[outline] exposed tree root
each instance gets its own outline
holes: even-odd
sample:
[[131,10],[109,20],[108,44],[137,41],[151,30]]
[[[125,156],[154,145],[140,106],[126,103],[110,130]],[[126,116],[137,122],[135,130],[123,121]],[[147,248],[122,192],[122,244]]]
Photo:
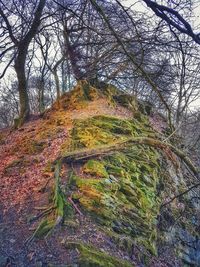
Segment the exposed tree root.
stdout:
[[83,216],[82,212],[80,210],[74,202],[71,197],[68,197],[69,204],[70,202],[74,208],[80,216]]
[[31,222],[38,220],[38,219],[43,217],[46,216],[52,212],[52,210],[56,209],[56,207],[54,206],[50,206],[52,207],[49,207],[44,210],[40,213],[32,218],[30,221]]
[[199,172],[187,155],[182,151],[172,145],[171,144],[162,142],[162,141],[147,137],[132,137],[125,140],[109,145],[100,146],[93,149],[86,149],[78,150],[68,153],[67,154],[63,156],[62,161],[68,163],[70,163],[78,161],[85,160],[92,157],[102,156],[114,153],[116,151],[127,149],[127,147],[131,144],[142,145],[146,145],[161,149],[164,153],[166,149],[169,149],[179,157],[189,168],[195,175],[195,176],[199,177]]

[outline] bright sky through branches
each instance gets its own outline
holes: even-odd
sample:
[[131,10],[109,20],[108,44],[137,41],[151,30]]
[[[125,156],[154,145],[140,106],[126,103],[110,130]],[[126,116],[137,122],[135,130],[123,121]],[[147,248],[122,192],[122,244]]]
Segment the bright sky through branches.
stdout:
[[[192,14],[193,13],[191,16],[188,16],[190,14],[186,14],[187,16],[187,18],[183,15],[184,19],[189,19],[189,23],[190,23],[195,33],[200,33],[200,1],[196,1],[196,3],[195,4],[193,0]],[[122,4],[127,7],[131,7],[132,9],[132,10],[151,15],[156,17],[156,16],[153,11],[149,8],[147,6],[142,0],[121,0]],[[200,99],[196,99],[190,106],[190,107],[195,109],[200,107]],[[163,2],[165,1],[160,1]],[[160,3],[163,4],[165,3]]]

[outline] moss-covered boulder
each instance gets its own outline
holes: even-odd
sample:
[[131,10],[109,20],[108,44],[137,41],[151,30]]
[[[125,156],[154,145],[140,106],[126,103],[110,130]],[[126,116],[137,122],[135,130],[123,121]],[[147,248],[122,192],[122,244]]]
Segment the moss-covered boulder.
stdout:
[[[197,249],[185,248],[184,238],[188,242],[194,242],[194,237],[198,240],[199,236],[197,223],[198,215],[197,208],[191,200],[192,196],[177,197],[175,201],[170,201],[171,197],[179,194],[187,189],[187,182],[183,174],[180,160],[171,149],[173,145],[167,144],[164,130],[158,132],[149,118],[152,109],[149,103],[138,102],[135,98],[123,93],[112,85],[105,85],[96,87],[85,81],[80,81],[74,90],[66,94],[60,101],[61,109],[65,110],[74,109],[80,109],[99,98],[103,98],[110,105],[117,108],[122,106],[132,111],[132,118],[124,116],[113,115],[93,115],[73,120],[69,136],[62,144],[59,157],[60,171],[55,167],[54,210],[60,221],[69,231],[64,244],[70,255],[76,254],[75,258],[71,258],[70,266],[150,266],[162,266],[164,254],[167,250],[173,266],[181,266],[182,262],[188,266],[191,262],[195,267],[198,259]],[[142,140],[159,140],[151,145],[147,142],[127,142],[133,139]],[[98,233],[97,239],[92,238]],[[103,240],[98,241],[99,235]],[[188,257],[187,253],[193,255]],[[119,259],[121,254],[123,260]],[[73,237],[71,241],[69,237]]]
[[61,99],[57,100],[54,105],[53,108],[61,108],[65,110],[70,109],[80,109],[84,107],[87,103],[88,101],[92,101],[96,99],[100,96],[100,91],[96,88],[91,85],[91,84],[84,80],[82,80],[78,82],[78,83],[74,88],[73,90],[64,94]]
[[[132,242],[136,241],[140,243],[149,251],[156,253],[155,245],[156,237],[156,219],[159,212],[160,202],[156,192],[156,187],[159,180],[160,171],[159,162],[160,157],[156,150],[147,146],[139,145],[129,147],[123,152],[117,151],[109,155],[103,155],[94,159],[90,159],[81,165],[82,170],[81,175],[77,173],[73,173],[73,192],[72,194],[74,201],[79,203],[85,211],[89,212],[94,219],[101,225],[106,227],[111,236],[117,233],[120,239],[121,234],[132,237]],[[85,120],[75,121],[71,136],[72,140],[69,150],[97,147],[106,144],[111,144],[124,139],[130,136],[151,136],[154,134],[148,123],[146,118],[143,119],[143,124],[136,119],[130,120],[125,120],[113,117],[103,116],[98,116]]]

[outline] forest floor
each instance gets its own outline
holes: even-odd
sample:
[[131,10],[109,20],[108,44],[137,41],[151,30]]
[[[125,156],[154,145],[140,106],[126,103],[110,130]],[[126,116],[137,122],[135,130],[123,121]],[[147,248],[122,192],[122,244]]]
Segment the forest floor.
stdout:
[[[49,205],[49,196],[51,192],[53,184],[53,173],[51,169],[51,164],[59,155],[63,143],[69,138],[73,120],[86,118],[96,115],[108,115],[127,119],[132,117],[132,112],[120,106],[111,107],[106,100],[101,98],[91,102],[81,109],[69,110],[56,110],[47,112],[43,118],[33,116],[31,120],[18,130],[5,129],[0,132],[0,237],[0,266],[50,266],[49,263],[58,264],[69,262],[71,257],[76,257],[77,255],[67,251],[63,245],[65,237],[74,239],[78,236],[90,242],[95,242],[98,248],[98,243],[104,244],[105,250],[113,250],[111,254],[119,253],[116,248],[111,249],[110,240],[94,226],[90,219],[77,213],[75,221],[80,225],[78,232],[74,233],[73,230],[62,229],[55,229],[53,233],[48,238],[41,240],[37,240],[26,246],[26,241],[30,238],[40,221],[37,217],[41,212],[38,207],[44,207]],[[126,259],[127,255],[117,255]]]

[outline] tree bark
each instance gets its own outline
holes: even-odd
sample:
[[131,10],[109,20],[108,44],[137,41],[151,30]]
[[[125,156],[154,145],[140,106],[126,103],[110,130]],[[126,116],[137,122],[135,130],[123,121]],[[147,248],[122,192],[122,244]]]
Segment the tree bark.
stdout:
[[18,53],[16,57],[14,67],[17,75],[18,83],[19,100],[20,108],[20,113],[18,121],[16,126],[21,126],[25,120],[26,121],[29,117],[30,113],[29,101],[27,89],[27,84],[25,70],[25,64],[27,51],[28,47],[22,44],[18,47]]
[[59,101],[61,95],[60,90],[59,77],[58,76],[57,71],[55,68],[53,71],[53,74],[56,86],[57,100]]
[[76,50],[74,45],[72,44],[71,44],[69,36],[70,34],[70,30],[68,29],[66,24],[64,24],[63,27],[63,34],[65,46],[65,49],[66,57],[69,56],[69,58],[72,68],[73,73],[76,79],[76,80],[80,80],[84,78],[84,73],[81,71],[79,66],[78,65],[78,61],[80,60],[80,56],[78,52]]
[[[18,127],[22,125],[25,121],[29,119],[30,111],[29,101],[27,89],[27,82],[25,69],[26,59],[27,54],[29,45],[32,39],[36,34],[39,26],[44,6],[45,6],[46,0],[40,0],[37,8],[34,14],[34,18],[31,25],[29,30],[23,38],[19,41],[15,38],[14,39],[12,31],[10,32],[10,36],[17,48],[17,55],[15,59],[15,62],[14,67],[17,75],[18,83],[18,88],[20,104],[20,114],[19,118],[15,120],[15,127]],[[8,27],[11,27],[8,21],[7,23]]]
[[44,86],[45,84],[43,76],[39,82],[39,111],[41,115],[43,113],[45,109],[44,98]]

